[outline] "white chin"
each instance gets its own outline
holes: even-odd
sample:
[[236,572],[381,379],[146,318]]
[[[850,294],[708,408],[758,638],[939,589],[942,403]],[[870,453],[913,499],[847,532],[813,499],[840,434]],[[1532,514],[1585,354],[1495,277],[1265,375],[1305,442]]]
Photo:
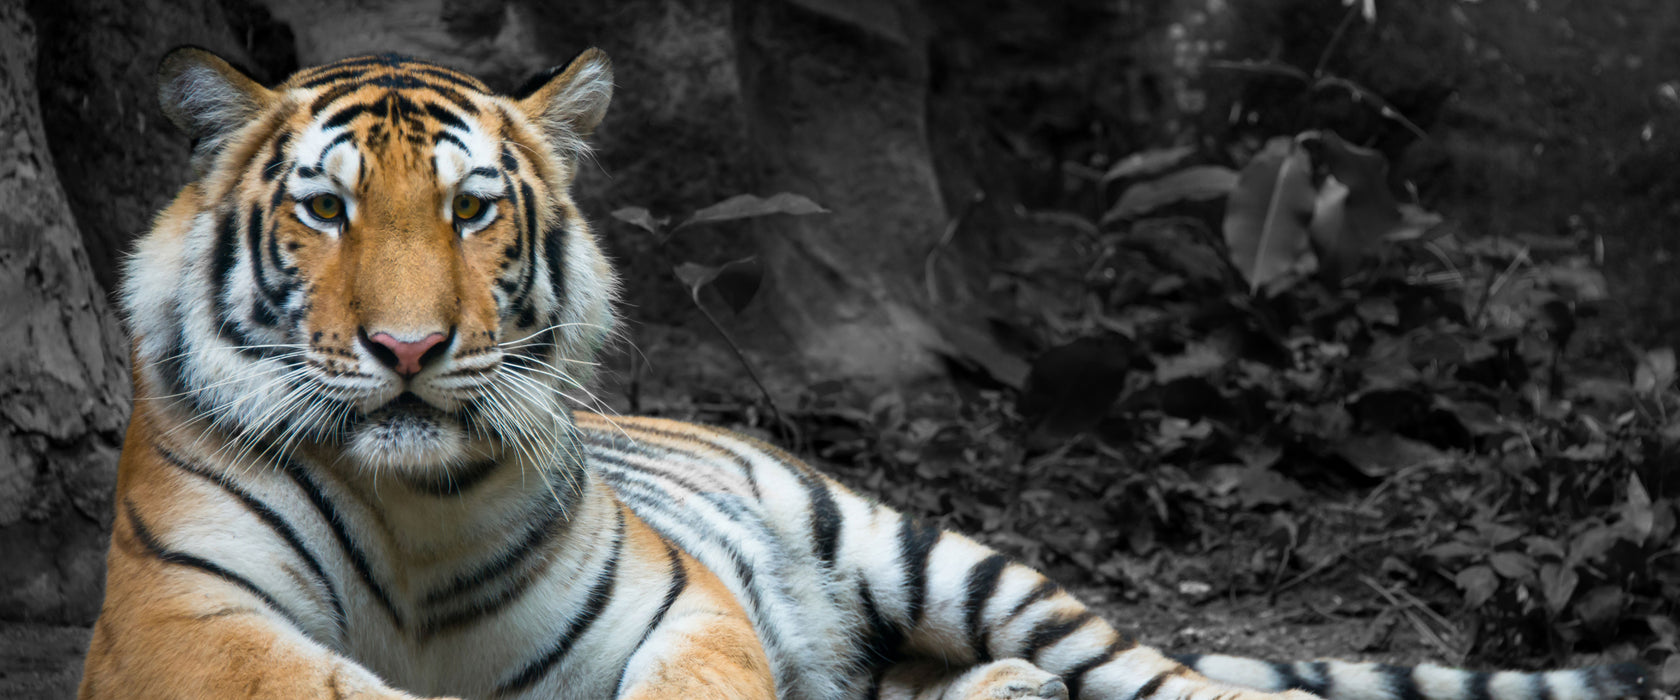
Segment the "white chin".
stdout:
[[371,415],[352,430],[346,445],[347,456],[363,466],[375,469],[394,469],[412,472],[432,473],[439,469],[468,461],[470,448],[468,434],[456,418],[432,410],[390,411],[381,410]]

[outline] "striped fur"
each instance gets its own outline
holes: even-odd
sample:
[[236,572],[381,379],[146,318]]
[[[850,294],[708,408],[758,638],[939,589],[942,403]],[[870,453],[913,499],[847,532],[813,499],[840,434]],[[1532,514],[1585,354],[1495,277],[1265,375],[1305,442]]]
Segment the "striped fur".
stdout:
[[164,60],[159,88],[169,117],[195,138],[195,179],[160,217],[131,260],[122,298],[134,338],[136,406],[122,456],[106,600],[87,658],[81,698],[890,698],[1307,699],[1303,689],[1342,700],[1595,700],[1641,692],[1637,668],[1489,675],[1425,666],[1412,669],[1331,661],[1288,665],[1212,656],[1173,660],[1120,634],[1048,579],[963,536],[918,523],[838,484],[773,446],[714,428],[650,418],[610,419],[566,407],[586,389],[590,359],[610,331],[614,277],[567,192],[584,143],[611,99],[611,68],[594,50],[509,97],[447,68],[391,56],[358,57],[304,71],[268,89],[206,52],[184,49]]

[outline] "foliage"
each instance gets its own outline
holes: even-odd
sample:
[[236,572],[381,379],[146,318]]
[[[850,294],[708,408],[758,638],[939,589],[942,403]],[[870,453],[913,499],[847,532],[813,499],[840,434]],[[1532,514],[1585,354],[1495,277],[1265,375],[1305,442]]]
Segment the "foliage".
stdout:
[[692,262],[673,263],[665,253],[669,238],[688,226],[757,218],[775,215],[806,215],[827,213],[826,209],[805,197],[790,193],[779,193],[767,198],[746,194],[737,195],[698,210],[673,225],[670,217],[657,217],[644,207],[625,207],[612,212],[612,217],[641,229],[654,237],[660,254],[675,277],[684,284],[695,307],[730,348],[737,360],[759,390],[769,408],[783,430],[794,431],[793,427],[782,419],[782,414],[751,363],[703,300],[703,292],[713,290],[733,312],[739,313],[752,301],[762,281],[763,269],[755,255],[713,266]]

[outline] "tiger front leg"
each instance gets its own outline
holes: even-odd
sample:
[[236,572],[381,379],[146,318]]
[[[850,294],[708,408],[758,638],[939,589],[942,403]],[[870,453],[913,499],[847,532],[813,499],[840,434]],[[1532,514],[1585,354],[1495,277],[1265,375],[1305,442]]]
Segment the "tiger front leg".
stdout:
[[774,700],[777,694],[769,660],[743,608],[709,570],[685,553],[671,549],[674,595],[643,637],[624,669],[617,697],[626,700]]
[[273,599],[236,583],[238,576],[181,553],[162,549],[157,534],[145,526],[132,505],[120,513],[113,531],[105,602],[90,644],[78,697],[82,700],[218,700],[232,697],[275,700],[338,698],[361,700],[417,700],[416,696],[391,688],[370,670],[310,639],[283,615]]

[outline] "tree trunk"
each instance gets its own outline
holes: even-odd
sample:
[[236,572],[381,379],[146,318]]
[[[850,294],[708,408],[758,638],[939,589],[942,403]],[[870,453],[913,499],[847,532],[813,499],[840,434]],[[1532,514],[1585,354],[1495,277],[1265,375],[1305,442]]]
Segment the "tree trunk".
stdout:
[[124,336],[95,280],[62,191],[42,127],[35,81],[36,43],[32,23],[19,7],[0,8],[0,133],[9,135],[0,145],[0,237],[0,396],[0,551],[0,619],[89,623],[99,603],[116,460],[131,399]]

